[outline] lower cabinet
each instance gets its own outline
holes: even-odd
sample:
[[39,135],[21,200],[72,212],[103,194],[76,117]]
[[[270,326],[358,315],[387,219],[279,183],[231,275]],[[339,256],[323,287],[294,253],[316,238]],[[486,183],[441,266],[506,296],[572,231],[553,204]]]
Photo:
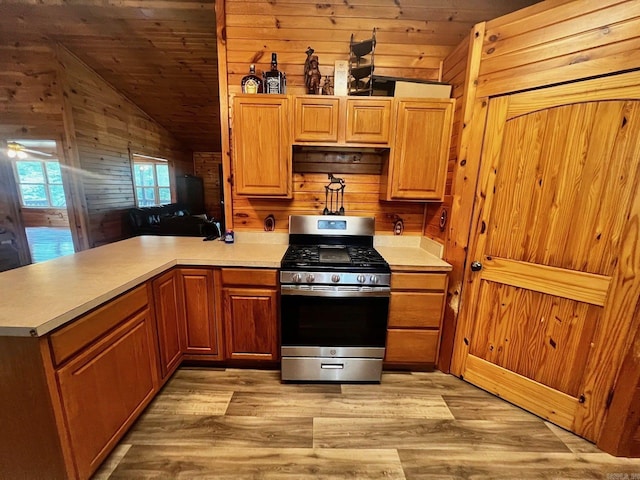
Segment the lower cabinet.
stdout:
[[226,349],[226,358],[237,360],[253,360],[274,361],[279,359],[278,344],[279,332],[278,328],[279,310],[277,291],[278,282],[276,270],[245,269],[222,269],[222,278],[223,286],[222,290]]
[[58,370],[56,374],[73,457],[80,479],[89,478],[156,393],[158,388],[158,380],[153,322],[148,308],[127,319],[107,335],[87,347]]
[[180,362],[184,348],[183,333],[183,320],[181,316],[180,305],[181,305],[180,292],[176,270],[171,270],[152,280],[152,286],[157,327],[161,375],[164,380],[176,369]]
[[437,359],[447,280],[447,274],[441,273],[393,272],[391,278],[391,294],[389,312],[385,361],[388,366],[400,365],[423,366],[433,367]]
[[181,303],[181,313],[184,335],[184,354],[207,355],[207,359],[213,360],[222,359],[222,334],[221,323],[216,312],[214,270],[210,268],[181,268],[176,271],[179,284]]

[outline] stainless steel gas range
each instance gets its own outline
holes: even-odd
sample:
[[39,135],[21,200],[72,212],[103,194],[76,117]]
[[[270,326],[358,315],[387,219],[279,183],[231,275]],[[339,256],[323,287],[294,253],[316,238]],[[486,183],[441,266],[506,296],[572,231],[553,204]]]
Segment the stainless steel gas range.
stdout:
[[289,247],[281,262],[281,333],[282,381],[380,381],[385,348],[387,321],[390,293],[390,267],[373,247],[375,220],[371,217],[317,216],[291,216],[289,227]]

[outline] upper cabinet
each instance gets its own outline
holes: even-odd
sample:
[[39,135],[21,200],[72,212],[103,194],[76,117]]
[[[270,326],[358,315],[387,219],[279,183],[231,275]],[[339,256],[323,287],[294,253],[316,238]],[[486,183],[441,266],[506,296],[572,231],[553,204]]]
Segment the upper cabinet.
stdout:
[[339,102],[339,97],[319,96],[299,96],[294,98],[294,142],[338,142]]
[[346,98],[346,126],[345,141],[348,143],[368,143],[380,145],[385,145],[389,143],[393,100],[392,98],[359,98],[355,99],[351,98]]
[[246,95],[234,97],[233,108],[233,183],[237,195],[256,197],[268,197],[291,198],[292,192],[291,141],[289,121],[289,98],[283,95]]
[[365,146],[384,147],[390,144],[390,132],[392,120],[393,98],[374,97],[358,98],[319,96],[295,96],[293,100],[294,107],[293,118],[294,143],[335,144],[349,146]]
[[444,195],[454,107],[454,99],[402,100],[396,102],[396,118],[395,137],[388,164],[386,165],[381,178],[381,199],[390,200],[441,201]]

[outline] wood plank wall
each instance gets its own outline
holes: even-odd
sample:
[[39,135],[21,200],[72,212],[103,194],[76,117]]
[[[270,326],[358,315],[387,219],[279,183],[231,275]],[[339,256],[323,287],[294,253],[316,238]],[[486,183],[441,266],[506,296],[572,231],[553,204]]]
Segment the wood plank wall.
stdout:
[[[320,215],[325,206],[325,193],[324,186],[328,184],[327,173],[293,173],[293,200],[267,199],[249,199],[233,195],[234,217],[234,229],[243,230],[264,229],[264,219],[269,215],[273,215],[276,221],[276,231],[286,232],[288,228],[288,216],[294,214],[313,214]],[[391,234],[394,222],[399,218],[403,220],[405,234],[420,235],[423,229],[424,204],[407,202],[379,202],[379,175],[357,174],[338,174],[345,180],[346,186],[344,193],[344,207],[347,215],[368,216],[376,216],[376,231]]]
[[203,178],[205,211],[210,218],[222,219],[223,212],[220,204],[221,186],[221,181],[219,171],[219,166],[222,161],[222,155],[218,152],[194,152],[193,156],[194,168],[194,174],[199,177]]
[[455,2],[447,1],[432,5],[422,0],[330,0],[322,2],[307,0],[225,0],[228,80],[230,93],[240,93],[240,80],[248,71],[249,64],[254,63],[258,72],[270,69],[271,52],[278,53],[279,69],[287,74],[288,93],[305,93],[303,71],[307,47],[311,46],[319,57],[321,75],[332,75],[335,60],[348,60],[350,36],[353,32],[356,40],[370,39],[373,27],[377,28],[377,45],[375,55],[376,74],[435,80],[439,78],[441,61],[468,33],[473,24],[480,19],[491,19],[532,2],[524,0],[477,2],[472,0]]
[[64,72],[64,88],[71,106],[77,150],[82,171],[79,177],[86,198],[87,234],[89,246],[93,247],[130,237],[130,231],[126,219],[126,211],[135,205],[132,174],[129,152],[168,159],[172,162],[176,175],[193,174],[193,163],[192,152],[181,145],[163,128],[66,49],[59,48],[59,60]]
[[40,226],[57,227],[70,227],[67,209],[51,208],[26,208],[22,210],[22,218],[25,227],[36,227]]
[[[0,89],[0,146],[4,144],[2,140],[21,138],[34,138],[57,139],[63,135],[64,131],[60,94],[56,82],[55,55],[51,48],[43,45],[24,43],[0,44],[0,84],[4,87]],[[3,176],[2,194],[0,196],[0,228],[14,234],[22,265],[30,262],[30,255],[20,211],[20,205],[13,175],[9,169]],[[10,165],[3,148],[0,159],[5,165]]]
[[[309,0],[225,0],[225,35],[228,90],[230,96],[241,92],[240,81],[248,71],[249,64],[254,63],[258,72],[269,69],[272,51],[278,54],[279,69],[287,74],[287,93],[305,94],[303,73],[307,47],[312,46],[319,57],[321,75],[332,75],[335,60],[347,60],[351,33],[358,40],[370,39],[373,27],[377,28],[375,62],[377,74],[432,80],[440,79],[442,60],[468,33],[473,24],[472,18],[494,18],[505,11],[531,4],[524,0],[513,2],[446,2],[433,6],[421,0],[406,0],[401,3],[393,0],[332,0],[320,3]],[[449,194],[443,204],[422,204],[378,201],[378,177],[369,175],[346,175],[345,208],[348,213],[377,216],[379,226],[389,231],[397,216],[405,220],[405,234],[426,235],[444,243],[444,233],[439,226],[441,212],[451,204]],[[277,200],[248,200],[232,195],[234,229],[262,229],[265,216],[272,214],[276,217],[276,230],[286,230],[288,213],[308,214],[320,213],[324,207],[324,188],[326,174],[297,174],[294,178],[294,197],[293,201]]]

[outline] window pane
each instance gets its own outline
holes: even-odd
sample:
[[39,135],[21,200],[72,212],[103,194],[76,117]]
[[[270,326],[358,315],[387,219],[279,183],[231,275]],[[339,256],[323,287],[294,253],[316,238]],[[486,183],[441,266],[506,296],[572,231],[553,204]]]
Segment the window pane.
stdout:
[[157,201],[156,203],[154,188],[137,188],[138,200],[138,206],[150,206],[157,205]]
[[50,199],[52,207],[65,207],[66,203],[63,186],[61,185],[50,185],[49,187]]
[[48,181],[51,184],[62,184],[61,170],[59,162],[47,161],[46,166]]
[[170,203],[171,201],[171,195],[170,188],[158,188],[159,192],[160,202],[161,204]]
[[18,161],[17,160],[16,165],[20,183],[45,183],[44,173],[42,167],[42,162]]
[[134,165],[135,179],[135,184],[142,186],[154,186],[154,166],[151,164],[143,164],[139,163]]
[[169,173],[169,169],[167,164],[156,164],[157,180],[158,186],[165,187],[170,187]]
[[20,188],[22,195],[23,201],[23,205],[30,207],[44,207],[48,206],[48,202],[46,196],[45,186],[42,184],[38,185],[32,184],[21,184]]

